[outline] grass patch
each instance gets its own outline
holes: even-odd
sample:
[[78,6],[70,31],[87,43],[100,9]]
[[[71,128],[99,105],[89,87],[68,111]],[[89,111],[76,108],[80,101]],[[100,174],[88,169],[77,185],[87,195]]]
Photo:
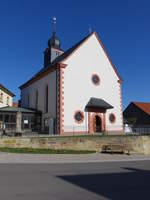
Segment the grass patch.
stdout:
[[47,149],[43,149],[27,148],[7,148],[3,147],[5,148],[0,148],[0,152],[15,153],[31,154],[89,154],[94,153],[97,151],[81,150],[63,150]]

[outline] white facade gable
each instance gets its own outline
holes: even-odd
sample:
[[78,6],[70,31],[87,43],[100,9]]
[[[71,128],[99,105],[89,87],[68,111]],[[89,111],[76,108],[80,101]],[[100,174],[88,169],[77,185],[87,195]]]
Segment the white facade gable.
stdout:
[[[74,52],[67,58],[65,62],[64,62],[67,66],[64,71],[64,131],[67,130],[72,129],[71,125],[73,125],[73,128],[79,131],[82,130],[88,129],[88,113],[84,111],[86,105],[91,97],[100,98],[104,100],[114,107],[113,109],[107,110],[105,119],[106,123],[106,128],[112,130],[122,130],[122,117],[121,100],[120,85],[118,76],[115,71],[104,50],[100,44],[97,38],[95,32]],[[77,124],[74,119],[74,115],[77,110],[84,112],[84,120],[82,124]],[[93,74],[97,74],[100,78],[100,85],[94,85],[91,79]],[[110,123],[109,118],[109,113],[113,113],[115,115],[116,119],[115,123]]]

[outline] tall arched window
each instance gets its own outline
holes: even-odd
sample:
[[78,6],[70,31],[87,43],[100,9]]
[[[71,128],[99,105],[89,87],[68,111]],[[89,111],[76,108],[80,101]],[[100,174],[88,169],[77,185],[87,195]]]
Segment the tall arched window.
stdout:
[[36,98],[35,102],[36,100],[35,105],[36,109],[38,110],[38,90],[36,90]]
[[29,109],[30,105],[30,95],[28,93],[27,100],[27,106]]
[[48,113],[48,85],[46,86],[45,97],[45,112]]

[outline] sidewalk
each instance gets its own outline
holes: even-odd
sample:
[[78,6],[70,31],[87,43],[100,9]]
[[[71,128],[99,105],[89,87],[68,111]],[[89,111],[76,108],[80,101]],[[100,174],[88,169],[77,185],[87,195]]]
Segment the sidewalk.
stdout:
[[129,161],[135,161],[150,160],[150,155],[133,155],[115,154],[105,154],[99,153],[80,155],[76,155],[68,154],[70,155],[58,154],[45,155],[41,154],[23,154],[5,153],[0,153],[0,163],[33,163],[31,164],[36,163],[85,163],[104,162],[110,162]]

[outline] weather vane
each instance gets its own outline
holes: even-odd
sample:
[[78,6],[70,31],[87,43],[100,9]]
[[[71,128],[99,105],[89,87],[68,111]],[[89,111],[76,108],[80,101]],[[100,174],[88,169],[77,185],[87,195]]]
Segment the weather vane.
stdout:
[[92,33],[92,29],[90,25],[89,27],[89,33],[91,34]]

